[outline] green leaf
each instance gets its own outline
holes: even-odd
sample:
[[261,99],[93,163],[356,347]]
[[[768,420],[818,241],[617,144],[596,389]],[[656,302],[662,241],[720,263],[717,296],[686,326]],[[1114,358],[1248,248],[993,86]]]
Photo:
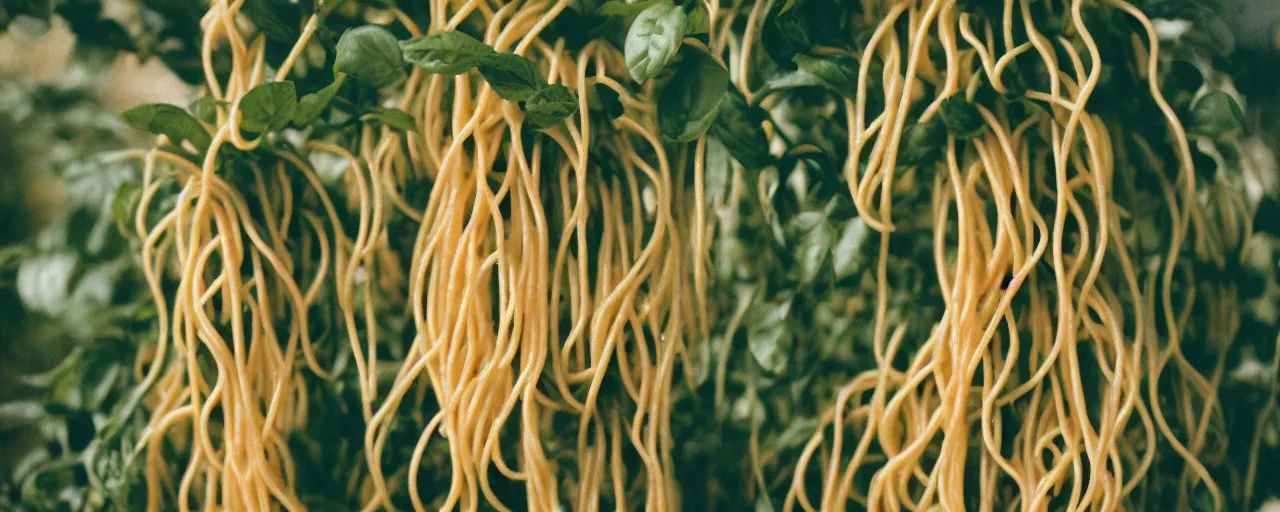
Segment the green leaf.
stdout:
[[683,7],[667,4],[655,4],[644,10],[630,26],[625,43],[625,58],[631,78],[637,82],[642,83],[659,74],[678,51],[685,33],[687,18]]
[[685,36],[693,36],[710,33],[710,16],[705,3],[698,1],[693,10],[687,13],[688,19],[685,30]]
[[526,120],[536,129],[544,129],[555,125],[576,111],[578,107],[578,97],[574,91],[560,84],[556,84],[544,88],[535,93],[525,104]]
[[498,96],[509,101],[526,101],[545,85],[545,81],[534,63],[523,57],[510,53],[492,54],[483,60],[478,66],[482,75]]
[[286,0],[246,0],[240,12],[246,15],[271,42],[293,44],[301,34],[301,12],[297,5]]
[[791,220],[789,227],[794,241],[792,245],[797,266],[800,284],[807,284],[813,282],[821,271],[828,255],[831,251],[832,240],[834,232],[827,219],[827,213],[822,211],[808,211],[798,215]]
[[1230,95],[1222,91],[1215,91],[1202,96],[1193,106],[1190,114],[1189,131],[1193,134],[1217,139],[1242,129],[1243,124],[1243,115],[1239,106]]
[[868,236],[868,229],[864,220],[856,217],[846,222],[842,228],[839,237],[832,250],[833,264],[837,279],[842,279],[859,271],[865,262],[861,255],[861,248]]
[[803,54],[799,54],[792,58],[799,68],[817,77],[827,86],[844,97],[851,98],[855,96],[859,67],[858,62],[851,57],[842,55],[838,56],[811,56]]
[[205,95],[190,104],[189,109],[194,116],[201,121],[210,124],[216,123],[218,108],[230,106],[227,102],[215,100],[212,96]]
[[724,205],[728,198],[733,176],[733,170],[730,164],[731,155],[728,149],[717,139],[712,139],[707,142],[704,178],[705,182],[704,189],[706,206],[714,211]]
[[291,81],[264,83],[254,88],[244,95],[240,102],[240,126],[242,130],[258,133],[264,133],[283,129],[291,121],[298,104],[295,86]]
[[640,14],[650,7],[671,1],[669,0],[642,0],[634,2],[629,2],[625,0],[609,0],[602,5],[595,13],[600,16],[613,16],[622,18],[625,26],[629,27]]
[[138,199],[137,195],[141,188],[141,183],[138,181],[129,181],[120,185],[117,189],[112,201],[112,214],[119,232],[126,237],[131,236],[133,232],[130,223]]
[[747,330],[749,350],[757,364],[762,368],[774,374],[780,374],[786,370],[794,342],[794,335],[788,323],[792,302],[791,298],[779,298],[769,302],[756,305],[749,314]]
[[720,109],[725,100],[729,79],[729,72],[709,55],[698,48],[686,47],[680,51],[681,59],[674,75],[661,91],[658,104],[659,125],[664,138],[678,142],[688,142],[696,140],[704,135],[715,120]]
[[392,34],[380,26],[374,25],[366,25],[346,30],[337,45],[333,71],[351,75],[361,82],[376,87],[385,87],[404,76],[404,58],[398,42]]
[[294,125],[305,126],[317,119],[337,94],[345,80],[345,75],[338,75],[334,82],[319,91],[305,95],[299,100],[291,120]]
[[823,79],[808,71],[800,69],[773,76],[767,80],[763,86],[753,94],[752,106],[757,106],[772,94],[780,91],[805,87],[827,87],[827,83]]
[[787,449],[800,447],[808,442],[816,432],[819,425],[818,418],[802,418],[791,422],[786,429],[777,438],[775,446],[779,449]]
[[922,164],[928,161],[946,143],[946,128],[936,115],[928,121],[923,123],[913,123],[904,129],[899,146],[898,163],[905,166],[913,166]]
[[69,306],[67,298],[70,293],[72,274],[80,258],[73,252],[60,252],[38,256],[23,261],[18,268],[16,279],[17,292],[25,307],[32,311],[53,315],[63,312]]
[[960,96],[952,96],[944,100],[941,107],[941,116],[945,125],[958,139],[965,140],[980,136],[986,130],[986,125],[976,106]]
[[401,132],[410,132],[416,130],[416,121],[413,116],[399,109],[373,107],[359,119],[365,122],[374,122],[382,124]]
[[175,144],[179,144],[183,140],[189,141],[198,148],[202,149],[207,147],[212,140],[205,128],[194,118],[180,107],[166,104],[151,104],[137,107],[129,110],[121,114],[122,120],[128,125],[136,129],[166,136]]
[[494,53],[493,49],[484,43],[462,32],[450,31],[406,40],[399,43],[406,61],[421,68],[430,73],[455,75],[469,71]]
[[727,95],[709,132],[711,136],[720,141],[733,157],[746,168],[756,170],[767,166],[771,160],[769,152],[769,140],[761,124],[766,116],[762,110],[750,106],[743,95],[731,84],[727,89]]

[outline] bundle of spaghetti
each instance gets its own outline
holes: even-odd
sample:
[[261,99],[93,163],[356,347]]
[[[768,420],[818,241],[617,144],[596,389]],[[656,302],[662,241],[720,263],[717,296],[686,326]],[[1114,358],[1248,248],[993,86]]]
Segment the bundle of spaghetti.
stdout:
[[[466,22],[483,28],[485,44],[538,61],[549,82],[567,84],[585,102],[588,88],[600,83],[617,91],[634,111],[615,121],[616,132],[595,133],[586,113],[568,121],[566,130],[531,139],[521,132],[522,114],[474,75],[430,76],[415,69],[398,104],[418,119],[418,130],[401,145],[388,129],[363,148],[375,182],[385,186],[394,203],[420,226],[407,270],[409,308],[416,334],[387,392],[378,393],[376,344],[353,347],[365,386],[367,427],[364,447],[370,473],[362,500],[368,510],[390,506],[391,491],[406,485],[413,508],[427,508],[418,485],[421,459],[434,435],[446,439],[451,463],[448,493],[434,498],[431,508],[474,509],[483,502],[504,511],[510,507],[492,489],[493,468],[506,479],[524,482],[528,509],[549,510],[560,506],[563,487],[577,487],[575,503],[595,502],[602,491],[605,459],[611,461],[612,496],[621,506],[638,485],[648,506],[666,510],[675,499],[669,461],[669,398],[674,364],[693,316],[694,292],[685,278],[697,263],[682,241],[689,236],[685,191],[673,187],[689,169],[671,162],[658,136],[652,110],[609,77],[626,68],[618,49],[591,43],[576,54],[538,39],[539,32],[567,3],[509,3],[496,10],[482,4],[452,5],[440,2],[428,34],[454,30]],[[396,418],[435,405],[425,423],[405,474],[383,475],[382,453]],[[579,482],[565,481],[545,452],[543,434],[566,435],[553,425],[559,413],[574,418]],[[430,197],[421,212],[407,203],[399,189],[429,185]],[[624,449],[641,457],[645,470],[633,477],[620,464]],[[424,31],[399,12],[394,16],[415,37]],[[589,159],[592,146],[619,160]],[[625,435],[619,422],[624,413],[631,415]],[[514,450],[517,464],[509,463],[503,449]],[[621,383],[622,389],[604,387],[610,377]]]
[[[159,331],[154,350],[144,353],[145,374],[139,377],[144,389],[151,388],[150,423],[138,446],[146,449],[145,470],[149,510],[190,509],[193,503],[228,509],[267,509],[276,504],[300,510],[287,435],[307,423],[307,395],[298,372],[299,358],[312,373],[327,375],[312,345],[309,319],[332,270],[338,282],[338,301],[343,311],[355,311],[351,288],[357,264],[367,259],[367,204],[361,204],[361,233],[354,242],[347,239],[331,198],[310,166],[295,155],[282,152],[273,169],[220,157],[225,152],[254,150],[263,139],[246,140],[239,128],[238,100],[265,77],[262,38],[246,45],[234,22],[239,4],[224,2],[215,4],[204,19],[206,56],[225,44],[232,58],[232,71],[222,82],[206,59],[209,94],[231,107],[219,110],[213,142],[198,164],[179,150],[149,150],[144,156],[143,194],[134,216],[137,234],[142,241],[142,268],[157,306]],[[178,475],[162,456],[169,441],[189,459]],[[331,151],[360,167],[347,150],[314,142],[317,151]],[[310,188],[296,198],[293,172],[301,172]],[[353,173],[355,188],[366,190],[359,173]],[[287,62],[277,76],[289,73]]]
[[[1222,492],[1201,461],[1220,457],[1222,446],[1208,446],[1208,423],[1222,420],[1215,403],[1226,351],[1239,317],[1230,311],[1235,289],[1206,285],[1207,299],[1172,295],[1194,279],[1190,265],[1179,262],[1185,238],[1192,237],[1204,258],[1234,258],[1241,244],[1238,203],[1228,203],[1219,225],[1210,224],[1200,209],[1186,133],[1157,88],[1158,43],[1151,22],[1132,5],[1116,0],[1104,7],[1134,17],[1147,37],[1134,39],[1137,69],[1164,116],[1174,162],[1159,162],[1142,136],[1115,132],[1088,107],[1103,67],[1131,64],[1104,61],[1082,16],[1084,1],[1041,5],[1067,22],[1061,36],[1052,39],[1032,22],[1031,3],[1009,1],[990,20],[975,17],[946,1],[892,3],[867,9],[868,19],[880,20],[862,55],[858,95],[850,101],[848,183],[861,216],[881,234],[877,273],[878,297],[874,345],[878,368],[854,378],[840,393],[797,464],[785,509],[844,510],[850,500],[872,509],[1071,509],[1117,509],[1143,503],[1129,496],[1152,467],[1156,441],[1170,444],[1185,463],[1178,492],[1182,504],[1193,487],[1204,486],[1221,509]],[[895,238],[894,195],[921,185],[931,190],[934,257],[945,311],[902,370],[891,364],[904,344],[905,325],[887,325],[889,247]],[[974,103],[986,132],[967,141],[949,133],[943,161],[904,168],[897,163],[908,121],[926,125],[953,95]],[[1117,171],[1128,174],[1126,186],[1143,179],[1159,182],[1171,228],[1164,255],[1144,254],[1126,246],[1125,235],[1138,214],[1116,199]],[[1205,376],[1180,351],[1191,310],[1200,299],[1209,307],[1205,320],[1218,363]],[[1025,52],[1047,70],[1048,90],[1027,89],[1020,99],[1008,90],[1010,65]],[[866,117],[868,72],[873,61],[883,62],[884,107],[873,120]],[[1010,99],[984,105],[974,97],[984,84]],[[1164,410],[1162,393],[1173,377],[1177,410]],[[925,49],[940,42],[944,63]],[[1003,28],[1003,55],[992,33]],[[1127,154],[1139,156],[1135,163],[1116,159]],[[1216,240],[1219,231],[1234,239]]]

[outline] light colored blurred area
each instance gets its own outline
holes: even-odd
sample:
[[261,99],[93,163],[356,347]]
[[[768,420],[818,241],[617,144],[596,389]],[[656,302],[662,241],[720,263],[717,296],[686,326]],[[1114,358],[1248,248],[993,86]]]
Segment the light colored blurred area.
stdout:
[[[192,89],[175,76],[157,58],[140,64],[134,55],[123,52],[95,86],[97,95],[109,111],[122,111],[144,103],[170,103],[184,106],[194,97]],[[68,30],[64,22],[55,18],[48,32],[30,41],[11,33],[0,34],[0,74],[22,75],[44,82],[62,79],[69,70],[74,37]]]

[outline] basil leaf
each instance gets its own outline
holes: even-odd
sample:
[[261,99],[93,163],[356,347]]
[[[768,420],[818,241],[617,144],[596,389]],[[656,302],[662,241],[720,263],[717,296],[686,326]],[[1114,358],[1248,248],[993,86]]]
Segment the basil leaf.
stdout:
[[657,5],[670,0],[643,0],[635,2],[628,2],[625,0],[610,0],[602,5],[595,13],[600,16],[614,16],[622,18],[625,25],[629,27],[640,14],[650,7]]
[[866,224],[861,218],[856,217],[845,223],[832,251],[834,272],[838,280],[852,275],[860,270],[865,263],[865,259],[861,255],[861,249],[869,234]]
[[291,45],[300,37],[301,12],[297,5],[286,0],[246,0],[240,12],[244,13],[270,41],[277,43],[286,43]]
[[24,306],[29,310],[55,316],[72,306],[68,299],[71,289],[72,275],[79,261],[78,255],[70,250],[63,252],[51,253],[24,260],[19,266],[16,276],[16,291]]
[[851,57],[845,56],[821,56],[815,57],[803,54],[799,54],[792,58],[800,69],[809,73],[821,79],[823,83],[836,92],[847,98],[853,98],[856,94],[856,87],[859,67],[857,61]]
[[899,146],[898,163],[905,166],[914,166],[927,162],[945,143],[946,130],[944,125],[936,116],[927,122],[911,124],[904,129]]
[[360,117],[361,121],[379,123],[401,132],[410,132],[416,130],[416,121],[413,116],[399,109],[373,107],[367,113]]
[[713,211],[717,210],[724,205],[728,197],[732,182],[733,170],[730,164],[731,154],[718,139],[712,139],[707,142],[705,161],[704,186],[705,193],[704,198],[707,207]]
[[694,36],[710,33],[710,16],[705,3],[698,1],[693,10],[687,13],[687,21],[685,31],[685,36]]
[[367,25],[346,30],[336,46],[336,55],[333,67],[333,71],[351,75],[361,82],[376,87],[383,87],[389,85],[404,75],[404,60],[399,44],[391,33],[378,25]]
[[798,69],[771,77],[762,87],[753,94],[751,106],[758,106],[769,96],[780,91],[804,87],[826,87],[827,83],[820,77],[808,71],[802,69]]
[[720,141],[733,157],[746,168],[756,170],[766,166],[770,163],[769,140],[761,124],[765,116],[761,110],[750,106],[741,92],[731,85],[728,89],[727,97],[720,109],[716,119],[709,131],[710,135]]
[[791,220],[789,227],[794,241],[792,245],[795,251],[796,269],[799,275],[799,284],[807,284],[813,282],[821,271],[826,261],[827,255],[831,253],[831,246],[833,235],[833,230],[827,220],[827,213],[822,211],[809,211],[800,214]]
[[466,72],[480,64],[483,60],[494,53],[493,49],[484,43],[464,33],[457,31],[449,31],[406,40],[399,43],[406,61],[421,68],[430,73],[455,75]]
[[198,120],[211,124],[215,124],[219,107],[225,107],[229,105],[227,102],[215,100],[212,96],[205,95],[196,100],[189,105],[188,109]]
[[792,301],[789,297],[756,305],[749,314],[747,332],[749,350],[753,358],[760,367],[774,374],[779,374],[786,370],[794,342],[794,335],[788,324]]
[[656,4],[644,10],[630,26],[625,43],[625,59],[631,78],[637,82],[642,83],[659,74],[680,48],[685,32],[687,18],[683,8],[670,4]]
[[291,120],[294,125],[302,127],[309,124],[318,118],[324,110],[337,94],[345,80],[345,75],[339,75],[333,83],[317,92],[307,94],[300,98]]
[[819,425],[818,418],[801,418],[789,423],[788,427],[780,434],[776,441],[776,446],[781,449],[797,448],[806,444],[817,431]]
[[784,65],[788,64],[795,55],[810,50],[814,45],[809,33],[810,17],[798,10],[793,10],[782,12],[772,13],[768,16],[760,31],[761,45],[766,54],[776,62]]
[[244,95],[240,102],[240,128],[246,131],[262,133],[283,129],[290,122],[297,107],[296,89],[292,81],[265,83],[254,88]]
[[112,215],[120,234],[127,237],[132,235],[133,231],[130,224],[133,212],[139,199],[138,194],[141,188],[141,181],[131,181],[121,184],[114,194],[111,205]]
[[1239,130],[1243,125],[1243,115],[1239,106],[1230,95],[1222,91],[1214,91],[1205,95],[1195,102],[1190,113],[1189,131],[1193,134],[1214,138],[1219,138]]
[[965,140],[980,136],[986,129],[985,123],[976,106],[960,96],[952,96],[943,101],[940,112],[945,125],[958,139]]
[[729,72],[709,55],[700,49],[687,47],[685,51],[680,51],[682,58],[674,75],[661,92],[658,105],[659,124],[662,135],[667,139],[679,142],[688,142],[696,140],[705,134],[715,120],[721,105],[725,100],[729,79]]
[[478,65],[480,72],[490,86],[498,96],[509,101],[525,101],[545,85],[545,81],[534,63],[523,57],[510,53],[492,54]]
[[189,141],[198,148],[203,149],[207,147],[211,141],[211,137],[202,125],[193,117],[185,111],[177,106],[165,104],[151,104],[137,107],[129,110],[121,114],[121,119],[128,125],[136,129],[168,137],[175,144],[179,144],[184,140]]
[[574,91],[560,84],[556,84],[543,88],[536,93],[525,103],[526,119],[535,129],[544,129],[555,125],[576,111],[578,107],[578,97]]

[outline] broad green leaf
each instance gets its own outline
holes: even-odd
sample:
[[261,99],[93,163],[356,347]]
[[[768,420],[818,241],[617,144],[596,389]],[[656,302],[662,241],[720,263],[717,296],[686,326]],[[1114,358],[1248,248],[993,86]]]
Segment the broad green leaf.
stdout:
[[37,421],[46,414],[43,406],[40,402],[33,400],[15,400],[7,402],[0,403],[0,432],[10,429],[27,425]]
[[844,97],[851,98],[855,96],[859,67],[858,62],[850,56],[811,56],[803,54],[799,54],[792,58],[799,68],[819,78],[831,89]]
[[802,418],[790,422],[786,429],[780,434],[776,441],[776,447],[779,449],[787,449],[800,447],[809,442],[809,441],[816,432],[819,425],[817,418]]
[[215,125],[219,108],[229,106],[227,102],[215,100],[212,96],[205,95],[191,103],[189,107],[190,112],[198,119],[203,122]]
[[498,96],[509,101],[525,101],[546,85],[545,81],[537,67],[532,61],[521,56],[510,53],[492,54],[483,60],[478,66],[482,75]]
[[755,107],[772,94],[780,91],[804,87],[827,87],[827,83],[823,79],[808,71],[802,69],[798,69],[774,76],[767,80],[764,85],[753,94],[751,105]]
[[209,134],[197,120],[181,108],[173,105],[163,104],[152,104],[136,107],[121,114],[122,121],[136,129],[166,136],[174,143],[178,144],[185,139],[202,150],[208,146],[211,141]]
[[333,71],[351,75],[360,82],[376,87],[385,87],[404,76],[404,58],[399,44],[392,34],[382,27],[375,25],[366,25],[346,30],[337,45]]
[[574,91],[560,84],[555,84],[541,89],[537,92],[525,103],[526,119],[535,129],[544,129],[555,125],[576,111],[578,107],[578,97]]
[[685,36],[695,36],[709,33],[710,29],[710,16],[705,3],[699,0],[692,10],[687,13],[688,18],[685,29]]
[[130,236],[134,233],[131,224],[134,209],[138,201],[137,193],[141,188],[141,183],[138,181],[128,181],[119,186],[112,201],[112,214],[118,230],[121,235]]
[[301,34],[301,12],[297,4],[286,0],[246,0],[240,12],[246,15],[271,42],[293,44]]
[[720,141],[733,157],[747,169],[757,170],[770,164],[769,141],[761,123],[765,117],[765,113],[759,109],[750,106],[743,95],[731,84],[727,89],[727,95],[709,132],[711,136]]
[[494,50],[484,43],[462,32],[452,31],[424,36],[403,41],[399,43],[406,61],[421,68],[430,73],[454,75],[466,72],[478,65],[489,56],[494,54]]
[[17,292],[25,307],[33,311],[56,316],[67,309],[72,273],[79,260],[77,254],[70,252],[60,252],[37,256],[23,261],[19,266],[16,279]]
[[680,52],[681,60],[674,75],[661,91],[658,104],[659,125],[662,137],[678,142],[691,142],[703,136],[714,122],[725,99],[729,80],[729,72],[705,52],[696,48],[686,47]]
[[980,136],[986,130],[986,125],[976,106],[959,95],[950,97],[943,101],[940,111],[942,119],[945,125],[958,139],[965,140]]
[[318,118],[340,90],[346,75],[339,74],[333,83],[319,91],[302,96],[299,100],[291,120],[293,124],[301,127],[309,124]]
[[865,222],[861,218],[855,217],[845,223],[841,230],[840,235],[833,248],[833,265],[837,279],[842,279],[859,271],[864,262],[861,253],[861,248],[868,236],[868,229]]
[[827,218],[828,214],[822,211],[808,211],[798,215],[791,220],[789,227],[791,234],[792,242],[791,246],[796,260],[800,283],[805,284],[813,282],[821,271],[831,248],[834,231]]
[[374,122],[382,124],[401,132],[410,132],[416,130],[416,121],[413,116],[399,109],[373,107],[359,119],[365,122]]
[[258,133],[265,133],[282,129],[289,124],[297,107],[297,99],[295,86],[291,81],[265,83],[254,88],[244,95],[239,104],[240,116],[240,128],[246,131]]
[[625,43],[624,53],[629,72],[633,80],[642,83],[659,74],[678,51],[685,33],[687,18],[683,7],[670,4],[655,4],[644,10],[630,26]]
[[717,139],[710,139],[707,143],[705,159],[704,184],[704,199],[707,207],[713,211],[717,210],[725,204],[732,184],[733,172],[730,160],[732,156],[727,148]]
[[749,350],[757,364],[762,368],[774,374],[780,374],[786,371],[794,343],[794,334],[788,321],[792,303],[791,298],[780,298],[764,303],[757,304],[748,315],[747,333]]
[[946,144],[946,127],[937,115],[922,123],[914,123],[906,127],[902,134],[899,146],[898,163],[905,166],[913,166],[925,163]]
[[625,0],[609,0],[603,4],[597,9],[596,14],[602,16],[614,16],[622,18],[625,26],[629,27],[639,15],[647,9],[652,6],[670,2],[670,0],[641,0],[633,2],[629,2]]
[[721,342],[717,339],[714,338],[710,339],[705,339],[695,345],[690,355],[691,360],[685,363],[692,369],[693,383],[694,387],[698,387],[705,383],[709,377],[713,374],[713,363],[715,359],[713,352],[714,348],[713,345]]
[[1192,134],[1215,138],[1219,138],[1237,131],[1243,126],[1243,115],[1239,106],[1228,93],[1221,91],[1214,91],[1203,96],[1193,105],[1190,115],[1189,130]]

